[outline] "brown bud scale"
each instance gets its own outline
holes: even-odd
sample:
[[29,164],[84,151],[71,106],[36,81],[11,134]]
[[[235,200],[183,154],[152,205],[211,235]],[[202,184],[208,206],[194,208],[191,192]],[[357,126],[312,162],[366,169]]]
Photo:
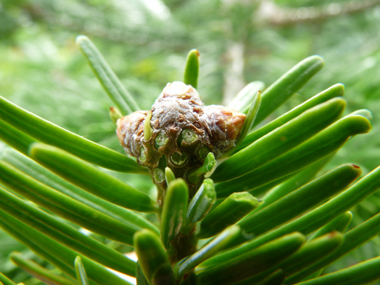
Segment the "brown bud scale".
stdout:
[[[144,138],[144,121],[149,111],[138,111],[119,119],[117,123],[117,135],[121,144],[127,153],[137,158],[139,163],[148,167],[153,176],[154,170],[158,167],[163,170],[166,165],[170,167],[177,178],[181,177],[188,183],[191,197],[198,185],[191,184],[185,177],[190,170],[199,168],[205,160],[199,154],[205,151],[205,147],[213,152],[216,158],[220,157],[223,153],[234,147],[244,123],[246,116],[238,111],[217,105],[205,106],[201,100],[199,94],[192,86],[179,82],[168,83],[152,107],[152,115],[150,123],[153,132],[147,142]],[[166,188],[165,181],[161,182],[154,181],[164,192]],[[158,201],[160,202],[164,193],[160,193]]]

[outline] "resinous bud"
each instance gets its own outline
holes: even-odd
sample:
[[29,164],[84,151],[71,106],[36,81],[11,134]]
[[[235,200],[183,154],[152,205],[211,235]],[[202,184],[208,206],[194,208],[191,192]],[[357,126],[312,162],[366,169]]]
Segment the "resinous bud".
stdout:
[[171,156],[171,160],[175,165],[179,166],[183,165],[186,161],[187,159],[187,155],[184,153],[174,152]]

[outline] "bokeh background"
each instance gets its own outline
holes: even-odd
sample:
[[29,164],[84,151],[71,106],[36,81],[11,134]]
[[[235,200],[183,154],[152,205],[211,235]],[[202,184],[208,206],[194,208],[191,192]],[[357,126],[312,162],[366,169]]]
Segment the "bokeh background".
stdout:
[[[326,65],[311,81],[268,119],[272,119],[335,83],[344,83],[346,87],[347,113],[364,108],[371,110],[373,115],[373,129],[370,134],[352,139],[345,146],[326,167],[325,171],[342,163],[351,162],[360,165],[365,174],[380,165],[380,0],[335,1],[319,0],[137,0],[0,0],[0,95],[41,116],[72,131],[122,152],[115,135],[115,129],[108,112],[111,103],[75,43],[76,36],[82,34],[92,39],[128,90],[133,94],[143,108],[148,110],[167,82],[182,80],[187,51],[196,47],[202,56],[198,91],[206,104],[228,103],[239,90],[251,81],[261,80],[268,86],[299,61],[310,55],[317,54],[324,57]],[[15,268],[8,260],[8,255],[12,250],[28,251],[4,233],[0,232],[0,269],[16,280],[24,280],[26,275]],[[376,238],[353,254],[339,261],[328,269],[341,268],[380,254],[380,239]],[[354,211],[354,225],[380,212],[380,195],[375,194],[359,205]],[[137,180],[132,176],[115,174],[146,191],[153,191],[150,182]],[[35,279],[27,279],[25,285],[38,284]]]

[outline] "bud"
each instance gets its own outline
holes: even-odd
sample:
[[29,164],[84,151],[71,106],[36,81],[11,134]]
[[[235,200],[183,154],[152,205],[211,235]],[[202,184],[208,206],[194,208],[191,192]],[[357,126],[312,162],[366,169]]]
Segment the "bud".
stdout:
[[186,161],[187,159],[187,155],[184,153],[175,152],[171,155],[171,159],[172,163],[178,166],[179,166],[183,165]]
[[157,183],[161,183],[164,182],[165,178],[165,175],[163,170],[159,168],[155,168],[157,169],[154,169],[154,179]]
[[163,146],[164,146],[168,143],[169,139],[167,135],[166,135],[164,131],[160,131],[162,132],[159,132],[155,139],[155,144],[154,142],[156,149],[158,149]]
[[[189,187],[190,195],[194,194],[202,182],[204,175],[204,162],[210,151],[216,159],[226,152],[234,147],[243,126],[246,116],[238,111],[217,105],[205,106],[201,100],[199,94],[191,85],[187,85],[181,82],[168,83],[149,111],[138,111],[119,119],[117,123],[117,134],[121,144],[128,153],[137,158],[139,163],[149,167],[155,182],[160,188],[165,179],[164,168],[169,165],[175,177],[183,177]],[[191,182],[185,178],[190,173],[194,176]],[[167,163],[162,164],[162,159]]]

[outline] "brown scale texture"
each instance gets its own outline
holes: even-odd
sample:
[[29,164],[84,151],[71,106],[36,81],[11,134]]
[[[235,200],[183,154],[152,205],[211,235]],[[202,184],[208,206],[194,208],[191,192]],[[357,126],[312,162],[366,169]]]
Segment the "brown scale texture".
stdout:
[[[148,141],[144,140],[144,123],[149,111],[138,111],[119,119],[117,123],[117,136],[127,153],[137,158],[139,163],[148,167],[153,177],[155,177],[155,171],[164,171],[165,166],[169,166],[177,178],[181,177],[189,184],[190,198],[194,194],[200,183],[190,183],[186,177],[190,170],[199,168],[203,164],[205,156],[199,154],[200,149],[213,152],[216,158],[220,157],[223,153],[234,147],[245,120],[246,116],[238,111],[217,105],[205,106],[194,88],[181,82],[168,83],[152,107],[152,115],[150,122],[152,134]],[[165,192],[166,186],[165,181],[154,179],[155,184]],[[160,203],[164,194],[158,195]]]
[[140,150],[143,138],[144,126],[144,121],[148,112],[146,111],[137,111],[128,116],[120,118],[117,122],[117,135],[119,139],[121,144],[127,153],[135,157],[140,157]]

